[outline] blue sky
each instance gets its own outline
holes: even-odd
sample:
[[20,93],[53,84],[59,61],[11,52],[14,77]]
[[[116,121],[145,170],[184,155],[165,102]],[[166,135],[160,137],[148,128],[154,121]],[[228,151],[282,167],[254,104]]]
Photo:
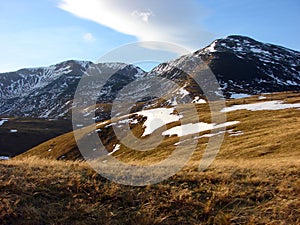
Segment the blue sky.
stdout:
[[202,48],[214,40],[232,34],[237,34],[249,36],[261,41],[282,45],[300,51],[300,28],[298,24],[300,20],[300,0],[275,0],[271,1],[257,0],[217,0],[213,1],[189,0],[64,0],[0,0],[0,47],[1,51],[0,60],[0,72],[12,71],[25,67],[47,66],[64,60],[75,59],[95,61],[104,54],[120,46],[138,41],[161,41],[176,44],[193,51]]

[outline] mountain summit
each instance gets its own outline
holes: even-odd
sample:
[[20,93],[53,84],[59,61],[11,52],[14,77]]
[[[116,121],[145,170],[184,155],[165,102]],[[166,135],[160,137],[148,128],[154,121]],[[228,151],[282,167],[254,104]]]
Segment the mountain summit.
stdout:
[[[108,80],[98,98],[98,103],[110,103],[122,88],[134,81],[150,76],[158,76],[165,77],[180,84],[179,93],[167,102],[171,103],[188,94],[190,98],[205,98],[201,90],[193,87],[192,83],[183,72],[177,69],[178,65],[184,63],[188,65],[192,64],[195,57],[199,58],[207,64],[217,79],[221,90],[226,98],[231,98],[269,92],[300,90],[300,52],[275,45],[259,42],[248,37],[234,35],[215,40],[210,45],[191,54],[159,65],[148,73],[135,66],[120,64],[120,70]],[[13,72],[0,74],[0,115],[12,116],[48,118],[60,118],[69,117],[74,94],[80,79],[89,66],[97,66],[99,70],[107,71],[112,68],[116,69],[117,64],[112,63],[94,64],[90,62],[70,60],[48,67],[28,69],[23,69]],[[139,85],[130,96],[138,95],[144,91],[145,86]],[[99,120],[108,118],[106,114]]]
[[209,46],[195,53],[204,58],[204,59],[212,57],[208,62],[209,66],[216,76],[219,81],[223,91],[226,96],[229,98],[231,93],[257,94],[263,92],[285,91],[292,90],[299,90],[300,80],[300,53],[277,45],[261,43],[250,38],[241,36],[229,36],[226,38],[216,40]]

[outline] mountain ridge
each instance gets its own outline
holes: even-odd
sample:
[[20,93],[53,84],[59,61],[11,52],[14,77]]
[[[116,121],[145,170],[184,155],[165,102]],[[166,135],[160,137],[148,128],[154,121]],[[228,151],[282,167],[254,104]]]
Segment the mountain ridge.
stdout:
[[[192,64],[194,58],[199,58],[207,64],[218,81],[220,86],[219,95],[223,94],[225,98],[232,98],[240,95],[245,96],[269,92],[288,91],[300,91],[300,52],[272,44],[260,42],[248,37],[237,35],[230,35],[226,37],[215,40],[208,46],[188,55],[160,64],[147,73],[138,67],[119,63],[121,71],[117,71],[116,75],[107,83],[101,95],[98,99],[98,103],[111,103],[123,87],[142,77],[157,76],[167,78],[179,84],[181,89],[174,90],[174,96],[166,100],[168,105],[186,97],[181,94],[186,93],[190,99],[205,99],[203,91],[189,79],[186,73],[175,68],[181,63]],[[70,118],[73,97],[80,79],[84,73],[89,67],[94,66],[98,69],[102,67],[108,69],[110,64],[114,69],[115,63],[94,64],[88,61],[69,60],[47,67],[23,69],[14,72],[0,73],[0,116],[9,116],[32,117],[51,119],[56,118]],[[139,97],[146,93],[141,83],[130,95]],[[108,119],[105,111],[98,120]],[[169,87],[165,84],[164,88]]]

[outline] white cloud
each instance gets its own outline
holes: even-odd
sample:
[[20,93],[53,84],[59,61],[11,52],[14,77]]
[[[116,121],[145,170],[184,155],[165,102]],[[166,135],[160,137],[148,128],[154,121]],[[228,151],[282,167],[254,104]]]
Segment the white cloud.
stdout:
[[87,42],[95,42],[96,40],[92,33],[86,33],[83,35],[83,39]]
[[139,11],[136,10],[132,12],[132,16],[136,16],[141,18],[142,20],[143,21],[147,23],[148,23],[149,17],[152,16],[153,16],[153,14],[151,10]]
[[180,45],[193,50],[198,49],[204,45],[209,43],[214,37],[211,33],[207,31],[201,24],[208,11],[200,5],[198,0],[187,0],[189,1],[175,0],[152,1],[146,0],[130,0],[132,1],[117,0],[60,0],[58,7],[79,17],[93,21],[122,33],[134,36],[140,41],[156,41],[169,42]]

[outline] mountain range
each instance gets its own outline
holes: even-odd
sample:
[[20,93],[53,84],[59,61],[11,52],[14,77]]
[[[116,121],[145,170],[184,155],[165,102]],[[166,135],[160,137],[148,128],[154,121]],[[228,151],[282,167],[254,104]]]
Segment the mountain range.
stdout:
[[[179,84],[173,92],[172,96],[162,104],[172,104],[179,100],[185,102],[196,98],[205,100],[204,94],[200,87],[195,84],[192,79],[188,79],[186,72],[179,69],[184,65],[193,65],[196,58],[206,63],[215,76],[220,86],[218,91],[226,98],[234,98],[261,93],[287,91],[300,91],[300,52],[272,44],[262,43],[248,37],[233,35],[221,39],[217,39],[208,46],[193,53],[168,62],[161,63],[148,73],[136,66],[119,63],[107,63],[95,64],[91,62],[71,60],[47,67],[23,69],[17,71],[0,74],[0,116],[14,116],[52,119],[65,118],[70,118],[73,99],[79,81],[88,69],[95,67],[100,75],[105,71],[110,71],[114,73],[99,91],[99,86],[87,87],[87,91],[97,96],[97,104],[112,103],[120,90],[134,81],[140,81],[131,94],[127,93],[123,98],[136,95],[136,99],[145,95],[144,79],[155,76],[166,78]],[[109,119],[109,109],[98,113],[98,120]],[[186,95],[188,100],[182,100]],[[168,87],[162,84],[162,88]]]

